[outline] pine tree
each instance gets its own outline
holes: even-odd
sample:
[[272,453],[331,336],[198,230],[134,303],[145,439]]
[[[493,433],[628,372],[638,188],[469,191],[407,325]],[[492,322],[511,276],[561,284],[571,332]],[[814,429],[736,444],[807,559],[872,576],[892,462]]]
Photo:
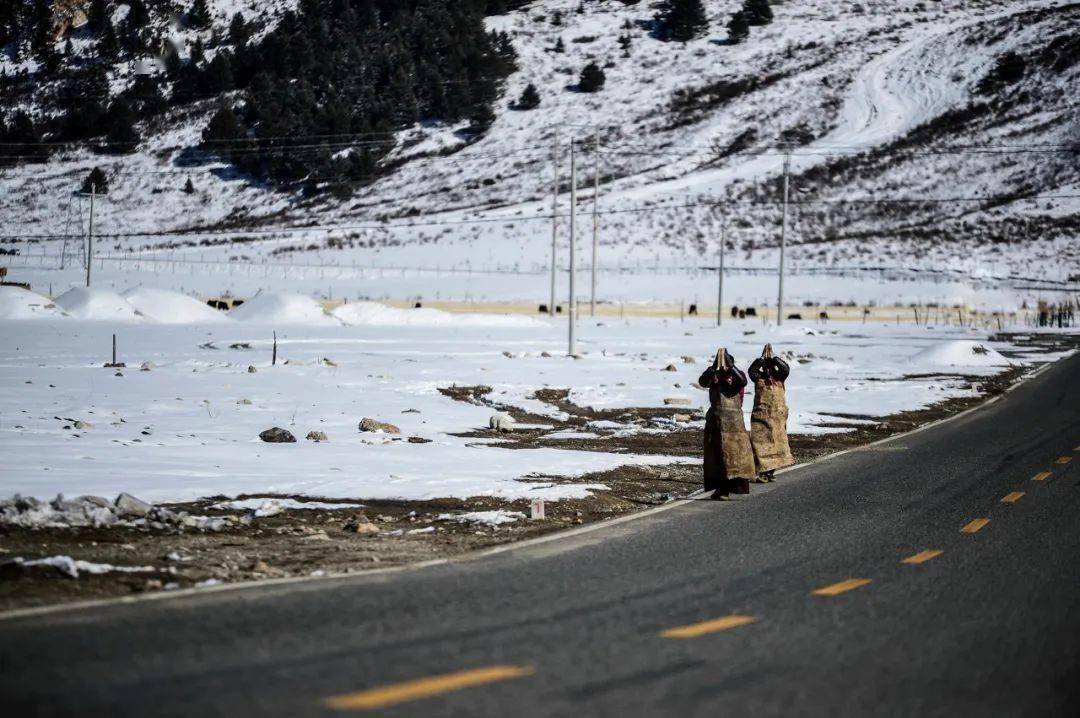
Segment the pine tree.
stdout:
[[110,15],[106,0],[91,0],[90,6],[87,14],[89,30],[95,35],[100,36],[104,30],[106,25],[110,23]]
[[104,172],[98,167],[94,167],[84,180],[79,191],[84,194],[89,194],[93,191],[96,194],[107,194],[109,190],[108,179]]
[[578,90],[582,92],[591,93],[599,91],[605,85],[606,77],[602,69],[594,62],[590,62],[582,69],[579,80],[578,86]]
[[526,111],[534,109],[541,104],[541,99],[535,85],[529,83],[523,91],[518,101],[515,106],[515,109]]
[[749,35],[749,24],[743,12],[738,10],[732,16],[728,24],[728,41],[732,44],[737,44],[746,39]]
[[119,41],[114,27],[110,19],[107,18],[104,23],[102,31],[98,39],[97,48],[98,55],[102,58],[108,61],[115,59],[119,50]]
[[708,30],[708,20],[701,0],[664,0],[655,18],[658,34],[661,39],[682,42],[686,42],[700,36]]
[[231,19],[229,27],[229,38],[232,43],[238,47],[244,45],[250,37],[250,30],[241,13],[237,12]]
[[210,13],[205,0],[193,0],[191,8],[187,14],[187,25],[192,28],[199,29],[203,29],[209,26],[211,21]]
[[205,59],[205,52],[202,39],[197,37],[191,48],[190,55],[190,63],[195,66],[198,66],[204,63]]
[[143,0],[128,0],[129,10],[124,20],[134,28],[141,29],[146,26],[149,20],[149,13]]
[[487,131],[497,118],[488,104],[482,103],[470,113],[470,125],[467,131],[473,135],[480,135]]
[[230,105],[224,104],[219,107],[202,133],[202,140],[208,144],[212,144],[220,142],[228,142],[241,139],[246,135],[245,131]]
[[149,18],[149,13],[143,0],[132,0],[129,4],[129,11],[122,21],[120,27],[120,34],[121,44],[125,51],[134,54],[144,50],[144,42],[142,31],[147,25]]
[[766,25],[772,22],[773,18],[773,13],[768,0],[744,0],[743,7],[743,12],[749,25],[756,26]]
[[125,93],[132,104],[133,108],[137,108],[137,114],[146,117],[155,115],[166,109],[166,102],[157,81],[154,77],[145,75],[138,75],[129,89]]
[[183,188],[183,192],[190,195],[195,193],[195,188],[192,181],[190,177],[188,177]]
[[554,52],[559,53],[565,53],[565,45],[563,39],[559,36],[554,47]]
[[234,89],[234,79],[230,54],[226,52],[219,52],[209,64],[203,74],[203,89],[209,94],[216,94]]
[[31,48],[37,58],[43,62],[48,62],[48,56],[54,53],[54,46],[52,40],[52,11],[48,0],[35,0],[32,13],[33,23],[31,38]]
[[127,101],[121,98],[116,100],[111,104],[107,113],[107,150],[116,153],[129,153],[135,150],[141,138],[135,127],[136,117]]

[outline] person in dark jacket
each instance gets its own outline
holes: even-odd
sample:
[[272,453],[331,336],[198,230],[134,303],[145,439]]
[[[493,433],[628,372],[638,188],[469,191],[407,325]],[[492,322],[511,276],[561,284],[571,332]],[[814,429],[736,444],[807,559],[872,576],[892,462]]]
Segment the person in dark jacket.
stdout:
[[757,481],[764,483],[771,482],[775,471],[795,463],[790,450],[786,427],[788,415],[785,383],[790,373],[790,366],[782,359],[774,355],[771,345],[767,343],[761,356],[751,364],[748,373],[754,384],[754,403],[751,418],[750,438],[757,470]]
[[731,493],[749,494],[749,480],[757,476],[750,441],[745,426],[742,407],[747,378],[735,365],[735,359],[721,347],[717,353],[713,362],[699,378],[699,385],[709,391],[710,407],[706,415],[704,438],[704,489],[713,491],[713,500],[728,500]]

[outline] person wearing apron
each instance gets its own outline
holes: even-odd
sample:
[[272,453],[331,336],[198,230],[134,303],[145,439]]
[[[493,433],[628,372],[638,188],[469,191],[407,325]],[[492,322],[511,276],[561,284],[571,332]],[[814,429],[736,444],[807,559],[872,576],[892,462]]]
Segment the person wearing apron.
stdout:
[[717,351],[713,364],[705,370],[699,379],[699,385],[709,391],[710,407],[706,414],[704,437],[704,489],[713,492],[712,499],[729,500],[731,494],[749,494],[749,480],[757,476],[751,444],[745,426],[743,412],[744,391],[747,384],[746,375],[736,367],[734,358],[723,347]]
[[774,355],[771,345],[767,344],[761,356],[752,363],[748,371],[750,379],[754,384],[754,401],[751,417],[750,440],[757,472],[755,481],[763,483],[771,482],[775,471],[796,463],[791,453],[787,433],[788,412],[785,383],[790,373],[790,366],[782,359]]

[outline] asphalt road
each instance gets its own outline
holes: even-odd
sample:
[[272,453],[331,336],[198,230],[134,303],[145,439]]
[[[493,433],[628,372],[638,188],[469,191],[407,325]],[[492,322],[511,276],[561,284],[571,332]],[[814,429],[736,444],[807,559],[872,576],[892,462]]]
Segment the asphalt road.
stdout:
[[[1080,715],[1080,358],[1074,356],[987,407],[922,432],[791,471],[747,498],[728,503],[698,501],[594,532],[477,559],[394,574],[268,587],[0,621],[0,707],[5,715],[260,716],[334,715],[368,706],[394,716],[885,715]],[[839,583],[850,590],[822,596],[813,591]],[[919,564],[901,560],[926,551],[941,551]]]

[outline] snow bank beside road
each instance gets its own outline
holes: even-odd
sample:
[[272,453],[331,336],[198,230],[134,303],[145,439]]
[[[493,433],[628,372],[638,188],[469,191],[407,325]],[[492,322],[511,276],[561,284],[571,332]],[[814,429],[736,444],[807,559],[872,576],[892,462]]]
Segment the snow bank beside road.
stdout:
[[249,323],[280,324],[335,325],[341,322],[331,315],[313,298],[292,293],[260,293],[227,313],[230,318]]
[[71,316],[80,319],[95,321],[138,321],[142,319],[141,313],[122,296],[109,290],[95,288],[75,287],[56,298],[55,303]]
[[12,320],[60,318],[66,316],[51,300],[34,292],[12,286],[0,287],[0,319]]
[[1012,362],[995,350],[988,347],[983,343],[967,340],[955,340],[929,347],[913,357],[913,364],[924,367],[990,367],[1009,366]]
[[180,293],[167,290],[139,287],[124,292],[123,296],[137,311],[156,322],[167,324],[217,323],[229,321],[224,314],[193,298]]

